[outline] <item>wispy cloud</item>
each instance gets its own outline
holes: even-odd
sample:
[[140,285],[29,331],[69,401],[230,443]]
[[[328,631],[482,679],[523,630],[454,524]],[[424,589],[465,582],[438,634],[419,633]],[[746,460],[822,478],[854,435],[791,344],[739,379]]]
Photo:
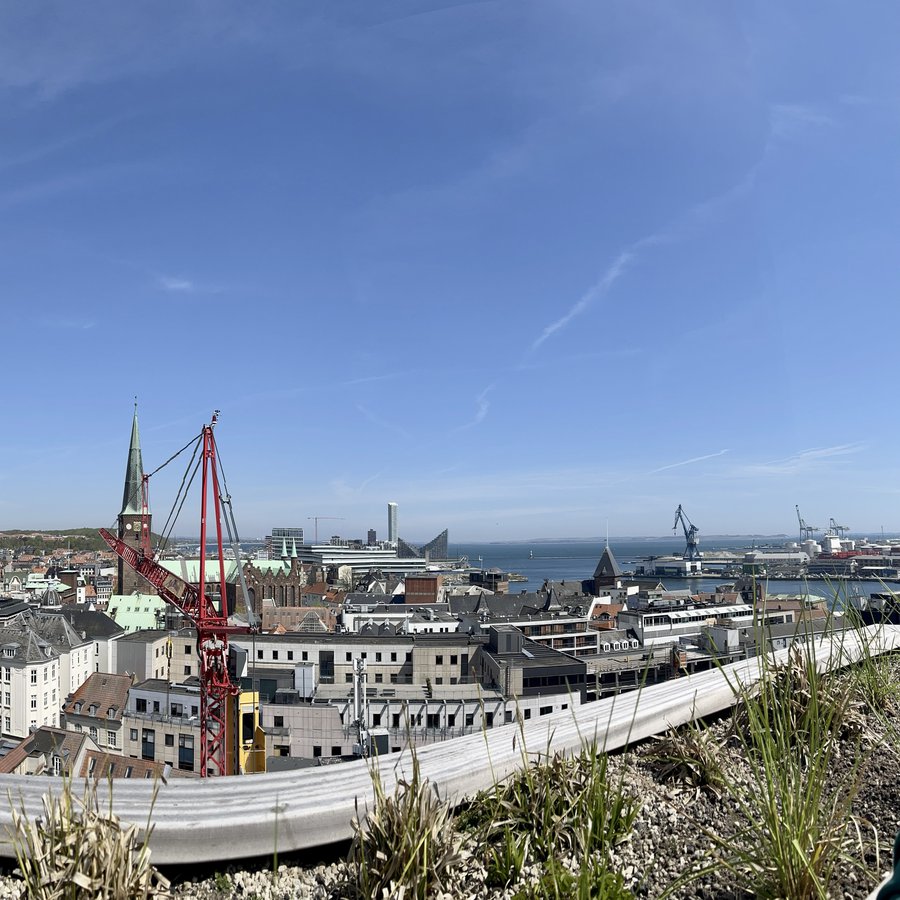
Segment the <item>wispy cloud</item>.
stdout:
[[156,281],[159,288],[168,293],[195,295],[212,295],[224,293],[226,289],[217,285],[200,283],[192,279],[180,276],[158,275]]
[[89,330],[95,328],[95,322],[92,320],[85,320],[61,316],[49,315],[51,316],[41,316],[40,323],[42,327],[64,330]]
[[621,251],[600,277],[563,316],[546,326],[532,344],[532,350],[536,350],[549,338],[567,327],[571,322],[604,296],[623,275],[640,260],[643,253],[650,248],[684,239],[697,229],[706,225],[721,212],[722,208],[748,192],[753,185],[764,157],[749,168],[740,179],[725,191],[693,205],[669,226],[639,239]]
[[159,286],[164,290],[170,292],[193,293],[197,290],[194,282],[188,279],[177,277],[163,276],[159,276],[158,281]]
[[790,139],[796,138],[812,129],[830,128],[837,124],[834,117],[815,106],[800,104],[775,104],[770,107],[770,126],[772,135],[777,138]]
[[482,423],[486,417],[490,407],[490,402],[488,398],[489,393],[494,389],[495,385],[492,383],[477,395],[475,399],[476,407],[476,413],[472,420],[454,429],[456,431],[468,430]]
[[394,433],[404,439],[410,439],[410,434],[400,426],[395,423],[382,418],[361,404],[357,404],[357,409],[360,414],[371,423],[376,426]]
[[565,328],[571,321],[584,312],[609,290],[634,260],[636,256],[632,248],[620,253],[595,284],[560,318],[546,326],[532,345],[532,349],[537,349],[549,338],[554,334]]
[[754,476],[768,476],[793,475],[810,469],[835,458],[844,457],[858,453],[865,449],[866,445],[862,443],[853,443],[821,448],[812,448],[801,451],[791,456],[766,462],[746,465],[739,468],[735,474]]
[[728,449],[723,449],[716,452],[665,465],[652,470],[646,474],[650,475],[655,474],[672,469],[693,464],[722,456],[731,451]]

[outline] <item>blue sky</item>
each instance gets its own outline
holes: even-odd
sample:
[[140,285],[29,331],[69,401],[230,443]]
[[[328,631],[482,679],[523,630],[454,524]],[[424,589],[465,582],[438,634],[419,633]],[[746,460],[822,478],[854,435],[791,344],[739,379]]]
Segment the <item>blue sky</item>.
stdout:
[[[319,531],[384,535],[386,501],[400,503],[400,535],[423,541],[449,525],[452,541],[603,534],[665,534],[680,502],[703,533],[795,532],[794,503],[817,525],[833,516],[860,530],[899,530],[897,384],[900,65],[895,49],[900,9],[891,4],[686,2],[403,2],[328,2],[7,4],[0,8],[0,290],[3,301],[6,412],[0,456],[0,527],[66,527],[112,523],[120,502],[133,399],[137,394],[146,469],[159,465],[221,408],[218,438],[241,532],[260,536],[272,525],[311,525],[309,515],[342,517]],[[153,480],[153,512],[164,519],[181,475],[171,466]],[[198,530],[186,513],[182,532]]]

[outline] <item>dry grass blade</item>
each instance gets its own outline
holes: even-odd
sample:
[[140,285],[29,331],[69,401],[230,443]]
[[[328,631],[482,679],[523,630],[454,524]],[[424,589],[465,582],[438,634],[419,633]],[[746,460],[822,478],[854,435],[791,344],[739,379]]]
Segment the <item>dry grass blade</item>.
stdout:
[[92,898],[103,900],[142,900],[169,897],[169,882],[150,865],[149,829],[141,840],[136,826],[123,827],[111,810],[104,812],[99,809],[96,784],[87,781],[82,798],[73,795],[71,782],[65,781],[59,794],[48,793],[43,799],[43,816],[31,821],[22,804],[17,808],[10,797],[14,833],[13,839],[18,865],[24,881],[24,896],[33,900],[78,900]]
[[720,794],[725,784],[725,775],[722,763],[722,746],[709,730],[692,725],[679,729],[672,729],[663,738],[655,738],[648,754],[649,761],[655,766],[659,778],[664,781],[672,782],[703,790],[715,796]]
[[359,813],[353,823],[354,835],[348,860],[354,881],[350,889],[360,898],[405,897],[424,900],[443,889],[452,870],[466,855],[462,848],[463,838],[451,825],[449,806],[440,799],[430,785],[420,777],[418,762],[414,755],[412,779],[400,781],[393,796],[386,793],[377,770],[373,770],[374,806],[361,820]]

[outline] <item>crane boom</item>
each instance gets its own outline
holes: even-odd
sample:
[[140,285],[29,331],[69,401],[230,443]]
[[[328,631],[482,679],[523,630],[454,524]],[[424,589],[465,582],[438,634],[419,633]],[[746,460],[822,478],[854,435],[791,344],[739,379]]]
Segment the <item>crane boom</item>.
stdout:
[[811,539],[816,532],[820,530],[817,526],[812,526],[807,524],[800,514],[799,505],[795,505],[795,508],[798,520],[800,533],[800,540]]
[[[221,497],[216,465],[216,451],[213,430],[217,417],[214,413],[211,424],[203,426],[200,563],[198,585],[190,584],[161,566],[143,544],[137,550],[103,528],[99,533],[110,548],[129,566],[151,583],[163,600],[180,611],[196,627],[200,683],[201,777],[216,774],[227,774],[228,706],[240,690],[231,680],[228,670],[228,633],[249,633],[248,626],[230,626],[228,622],[221,514]],[[206,550],[207,494],[211,486],[212,490],[216,530],[220,586],[219,603],[208,593],[205,574]]]
[[684,532],[686,543],[686,548],[682,558],[685,560],[694,561],[702,559],[702,554],[699,548],[699,529],[694,525],[690,521],[684,512],[681,504],[678,505],[675,515],[675,519],[672,530],[676,530],[680,522]]

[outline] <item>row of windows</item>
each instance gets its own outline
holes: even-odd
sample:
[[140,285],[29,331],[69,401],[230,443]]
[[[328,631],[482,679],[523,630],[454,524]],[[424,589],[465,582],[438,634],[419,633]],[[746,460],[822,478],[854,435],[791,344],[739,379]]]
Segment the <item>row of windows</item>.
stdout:
[[[138,697],[135,700],[135,712],[144,713],[152,712],[157,714],[161,712],[160,701],[156,700],[150,701],[146,698]],[[187,714],[187,705],[181,702],[170,702],[170,715],[175,716],[183,716]],[[198,715],[198,705],[190,705],[190,715],[194,716]]]
[[[110,747],[117,747],[117,731],[107,730],[106,733],[106,744]],[[96,742],[98,741],[98,728],[95,726],[90,726],[88,732],[91,739]],[[74,726],[74,730],[79,733],[83,732],[83,728],[81,724],[77,723]]]
[[[192,735],[178,735],[178,769],[192,771],[194,764],[194,739]],[[141,729],[141,757],[146,760],[155,760],[155,731],[151,729]],[[164,747],[175,747],[175,735],[166,733],[164,737]],[[131,741],[137,741],[137,729],[130,729]]]

